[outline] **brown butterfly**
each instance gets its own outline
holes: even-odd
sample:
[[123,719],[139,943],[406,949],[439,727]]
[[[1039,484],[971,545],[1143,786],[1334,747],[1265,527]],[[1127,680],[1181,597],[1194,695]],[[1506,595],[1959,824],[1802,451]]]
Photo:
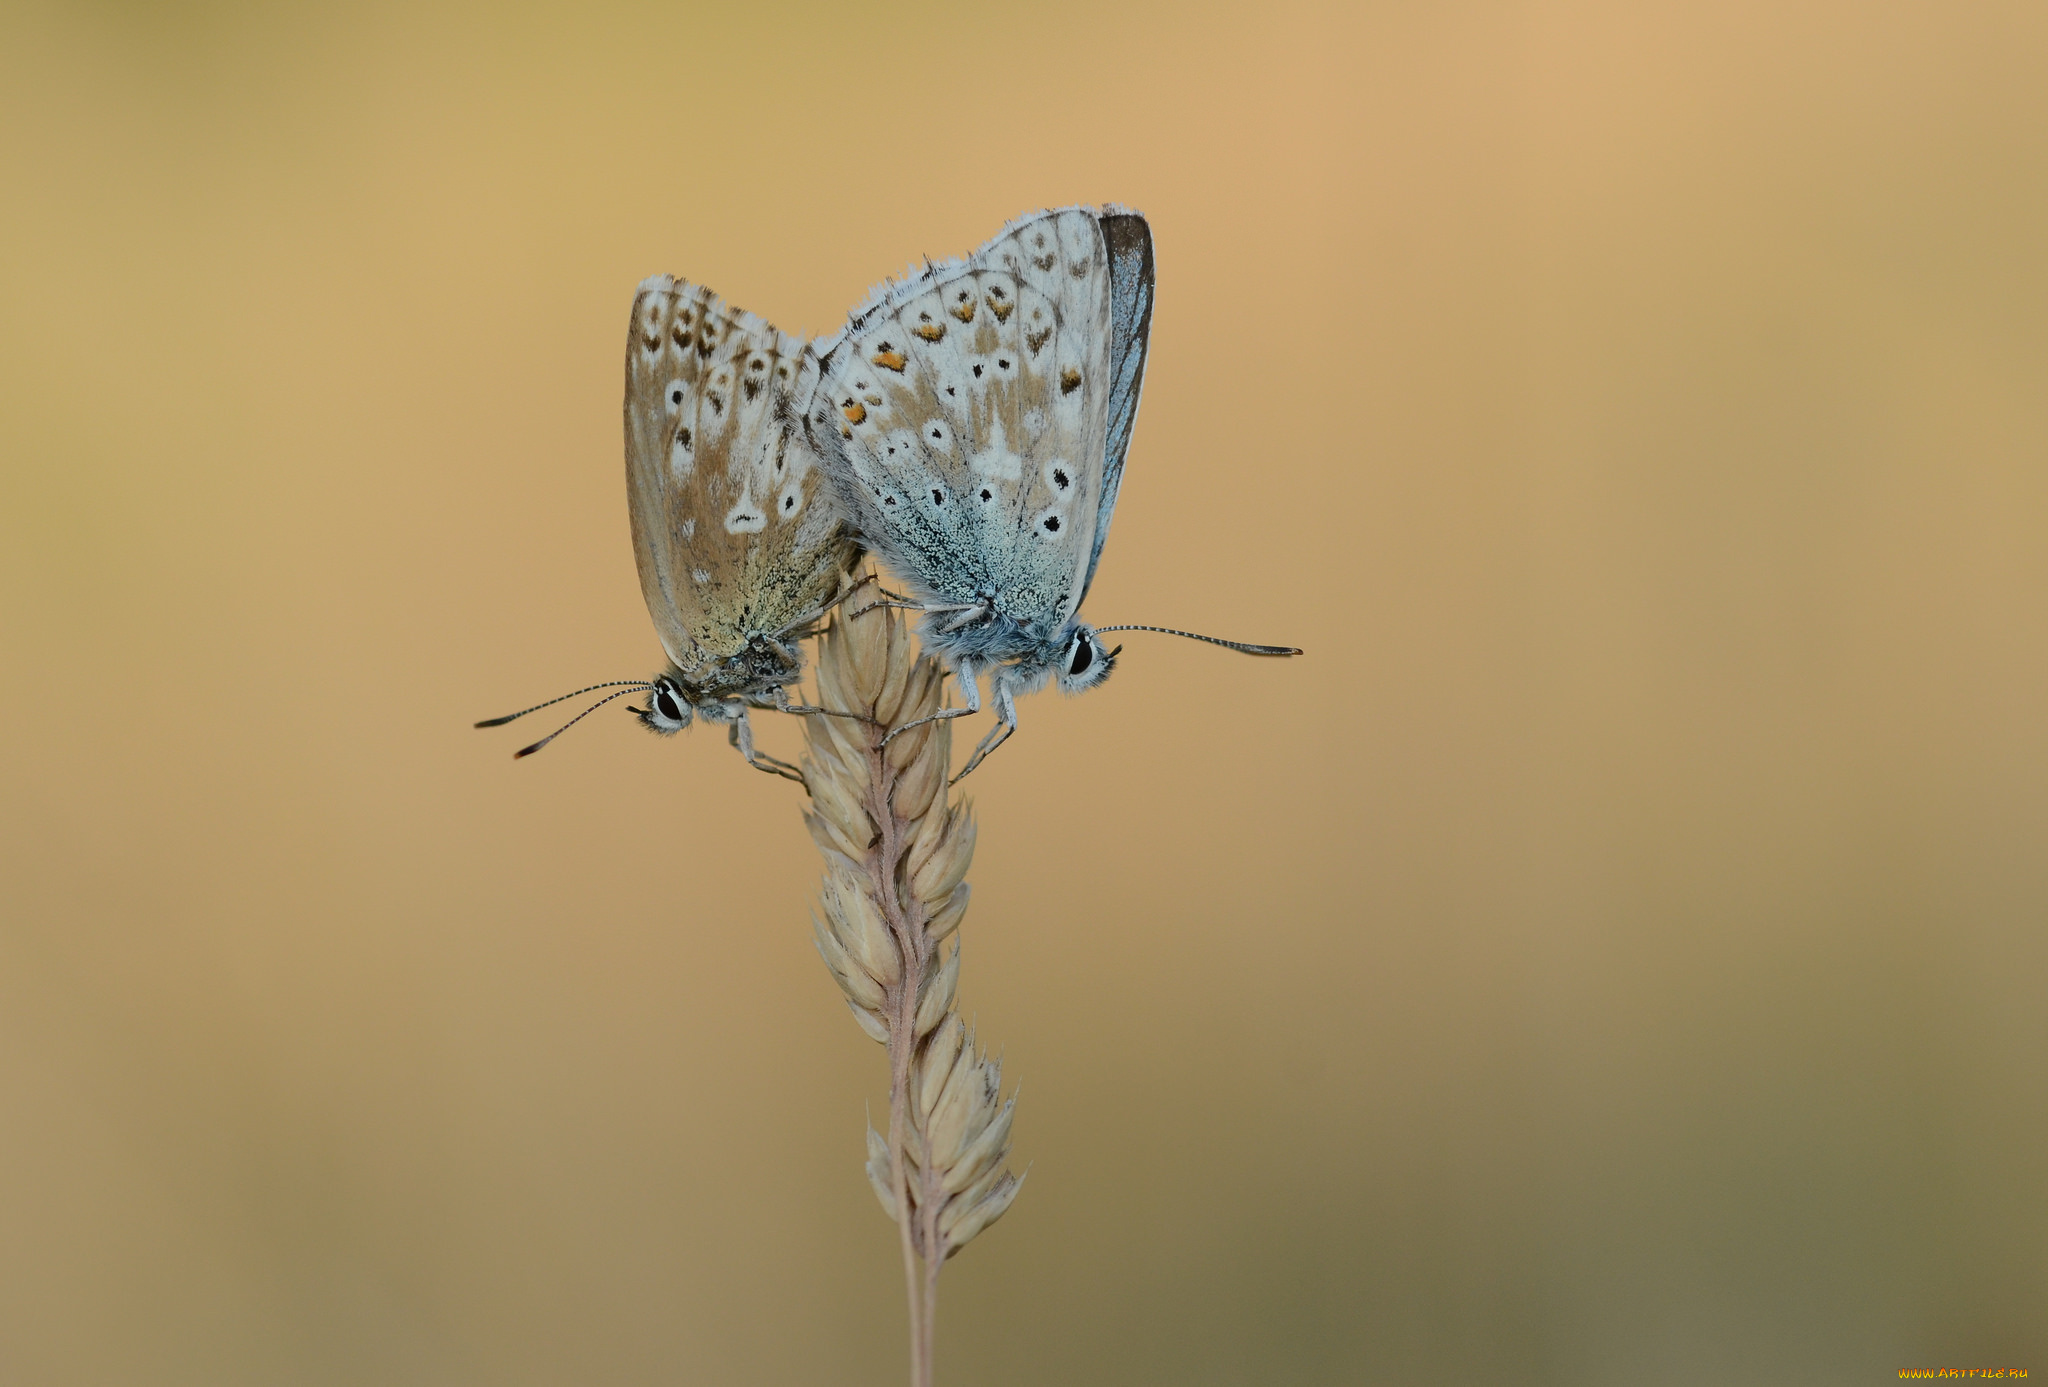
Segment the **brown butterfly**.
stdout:
[[[627,350],[624,414],[629,515],[643,594],[670,663],[651,680],[596,684],[564,699],[605,687],[617,690],[554,733],[515,754],[527,756],[604,704],[639,690],[649,693],[648,707],[633,709],[648,728],[667,736],[696,719],[728,725],[730,741],[755,768],[802,781],[799,770],[754,748],[748,708],[819,712],[790,702],[787,690],[802,674],[801,640],[850,586],[849,572],[862,554],[802,425],[820,381],[819,361],[809,344],[725,303],[704,287],[660,274],[641,283],[634,303]],[[476,725],[499,726],[534,709]]]

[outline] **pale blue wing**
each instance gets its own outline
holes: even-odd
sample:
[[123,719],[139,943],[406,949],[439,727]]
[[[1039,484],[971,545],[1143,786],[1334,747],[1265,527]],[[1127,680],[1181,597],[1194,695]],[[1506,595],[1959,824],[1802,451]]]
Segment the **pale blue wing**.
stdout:
[[1096,539],[1110,384],[1109,266],[1095,208],[1072,208],[1020,217],[972,256],[923,268],[876,291],[825,350],[820,400],[809,417],[848,512],[900,581],[925,602],[972,604],[986,599],[1007,617],[1047,634],[1059,631],[1076,610]]

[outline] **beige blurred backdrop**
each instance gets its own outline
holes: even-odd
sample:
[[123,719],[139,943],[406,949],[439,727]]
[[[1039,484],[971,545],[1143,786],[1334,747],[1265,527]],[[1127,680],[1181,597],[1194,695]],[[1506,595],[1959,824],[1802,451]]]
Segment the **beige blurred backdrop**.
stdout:
[[0,32],[0,1379],[18,1384],[894,1383],[905,1363],[896,1245],[861,1176],[863,1112],[885,1100],[884,1059],[849,1020],[807,937],[817,867],[793,787],[747,770],[713,731],[658,742],[611,709],[529,762],[469,722],[661,660],[635,581],[623,502],[619,365],[633,286],[673,270],[797,331],[825,332],[871,283],[917,256],[965,253],[1022,209],[1117,199],[1153,218],[1160,288],[1145,406],[1090,615],[1306,645],[1286,666],[1135,634],[1115,681],[1083,699],[1030,698],[1018,739],[970,782],[983,822],[962,997],[1020,1081],[1021,1201],[945,1275],[939,1365],[956,1383],[1866,1383],[1918,1366],[2048,1368],[2048,735],[2048,11],[2037,4],[1715,4],[593,7],[11,5]]

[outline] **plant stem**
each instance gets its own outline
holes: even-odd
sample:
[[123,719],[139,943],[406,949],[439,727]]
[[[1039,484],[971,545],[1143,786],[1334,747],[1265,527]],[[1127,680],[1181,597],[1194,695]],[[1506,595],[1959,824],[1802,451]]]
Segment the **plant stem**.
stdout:
[[[933,1387],[937,1285],[945,1260],[1006,1212],[1022,1183],[1005,1165],[1014,1099],[1002,1100],[1000,1061],[989,1057],[957,1014],[960,950],[944,948],[970,903],[966,881],[977,832],[970,805],[946,795],[951,740],[946,722],[928,722],[944,703],[943,670],[920,653],[892,609],[866,620],[835,621],[819,641],[819,706],[861,710],[857,717],[815,715],[807,727],[805,823],[827,860],[819,913],[813,916],[815,942],[866,1036],[886,1047],[890,1072],[888,1137],[868,1129],[864,1167],[879,1201],[897,1223],[910,1328],[911,1387]],[[887,736],[912,724],[919,725],[885,747]]]
[[911,1346],[911,1387],[931,1387],[937,1264],[927,1263],[920,1278],[918,1240],[912,1225],[910,1179],[906,1151],[909,1129],[910,1078],[916,1045],[917,980],[924,976],[927,946],[916,902],[907,911],[897,881],[902,847],[902,826],[891,801],[897,772],[890,766],[880,743],[886,729],[870,728],[868,810],[880,830],[867,862],[872,890],[902,957],[901,975],[888,998],[891,1070],[889,1143],[907,1296]]

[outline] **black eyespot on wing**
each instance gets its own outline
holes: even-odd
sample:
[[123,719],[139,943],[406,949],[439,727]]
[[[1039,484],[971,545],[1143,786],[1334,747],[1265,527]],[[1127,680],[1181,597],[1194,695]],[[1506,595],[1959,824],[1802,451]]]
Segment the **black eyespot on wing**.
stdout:
[[669,396],[671,405],[680,405],[683,398],[683,391],[682,386],[678,385],[671,388]]
[[1070,676],[1079,676],[1085,673],[1092,665],[1094,658],[1092,643],[1084,638],[1076,641],[1075,650],[1069,669]]
[[972,367],[972,373],[976,378],[980,378],[983,374],[984,369],[982,365],[978,363]]
[[945,497],[942,489],[934,487],[931,491],[931,495],[934,505],[943,505]]
[[691,431],[686,425],[678,429],[677,440],[686,451],[691,450],[692,446],[692,438]]
[[796,498],[793,494],[784,497],[783,508],[785,512],[792,510],[796,502]]
[[992,500],[992,493],[989,489],[984,487],[979,491],[979,496],[982,501],[986,502]]
[[1069,477],[1063,469],[1055,468],[1053,472],[1053,479],[1057,487],[1063,491],[1069,487],[1070,483]]
[[1057,533],[1061,527],[1060,517],[1056,515],[1046,517],[1042,525],[1048,533]]

